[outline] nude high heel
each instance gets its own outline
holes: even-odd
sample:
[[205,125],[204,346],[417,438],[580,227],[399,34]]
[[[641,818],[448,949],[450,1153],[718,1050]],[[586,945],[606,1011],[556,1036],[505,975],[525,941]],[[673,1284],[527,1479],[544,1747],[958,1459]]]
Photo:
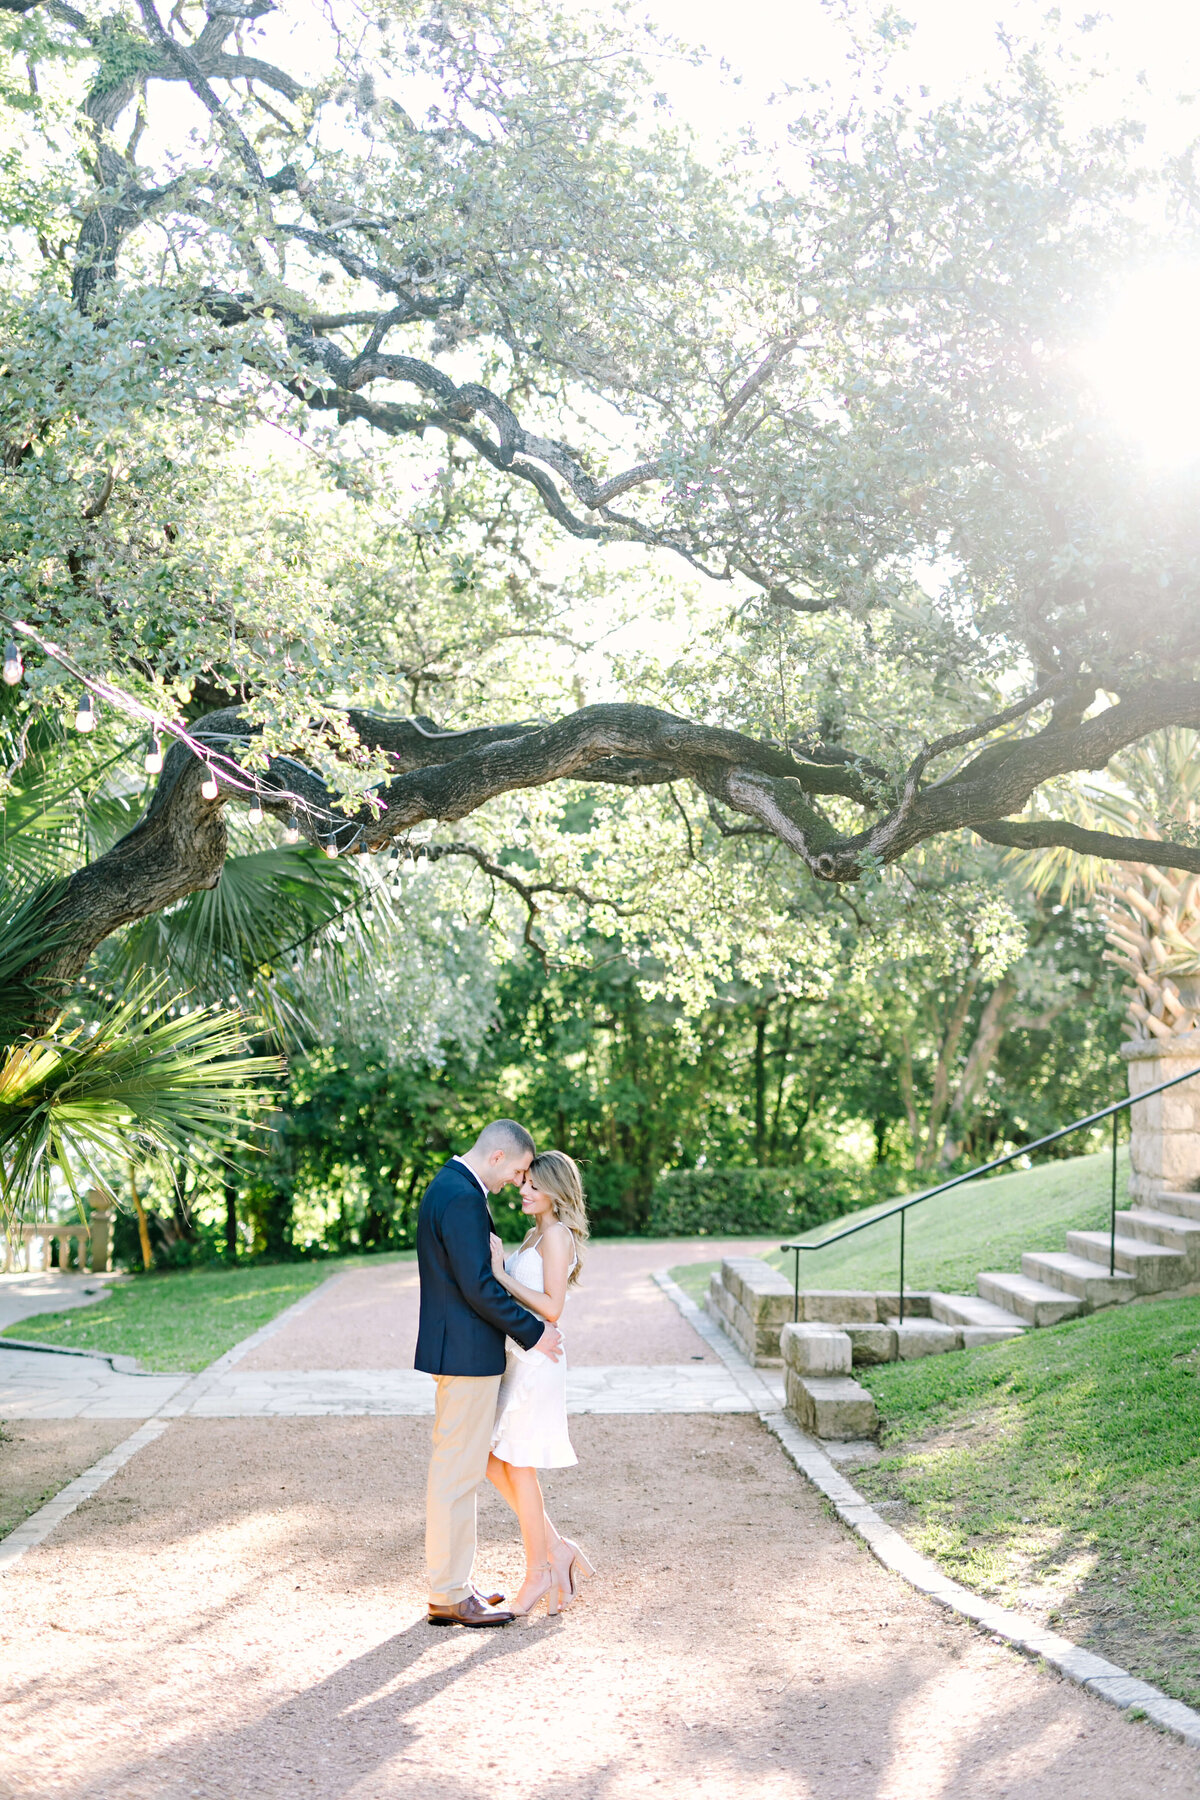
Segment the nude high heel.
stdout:
[[509,1609],[515,1617],[528,1617],[543,1598],[547,1600],[548,1616],[557,1616],[559,1609],[560,1586],[550,1565],[546,1563],[536,1567],[530,1572],[544,1579],[535,1594],[525,1607],[520,1607],[510,1602]]
[[[571,1540],[560,1537],[560,1547],[566,1556],[560,1556],[555,1565],[555,1571],[564,1602],[567,1597],[563,1590],[569,1589],[569,1600],[577,1598],[581,1590],[582,1580],[594,1576],[595,1568],[580,1547]],[[559,1570],[564,1564],[563,1572],[559,1575]]]

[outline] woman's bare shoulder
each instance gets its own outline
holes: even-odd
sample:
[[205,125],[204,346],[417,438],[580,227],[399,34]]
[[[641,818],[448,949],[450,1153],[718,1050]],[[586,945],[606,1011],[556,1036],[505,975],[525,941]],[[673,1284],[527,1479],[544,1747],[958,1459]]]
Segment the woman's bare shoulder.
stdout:
[[561,1250],[569,1252],[573,1250],[574,1244],[573,1235],[568,1227],[560,1221],[556,1220],[547,1226],[543,1234],[543,1243],[547,1247],[552,1245]]

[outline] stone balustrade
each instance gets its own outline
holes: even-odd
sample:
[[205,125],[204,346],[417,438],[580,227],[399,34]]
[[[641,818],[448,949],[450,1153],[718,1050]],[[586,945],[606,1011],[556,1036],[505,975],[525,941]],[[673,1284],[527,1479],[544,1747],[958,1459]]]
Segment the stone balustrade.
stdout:
[[86,1222],[75,1220],[52,1223],[28,1223],[0,1230],[0,1273],[36,1273],[56,1267],[64,1271],[103,1273],[111,1269],[112,1213],[108,1209],[94,1208]]

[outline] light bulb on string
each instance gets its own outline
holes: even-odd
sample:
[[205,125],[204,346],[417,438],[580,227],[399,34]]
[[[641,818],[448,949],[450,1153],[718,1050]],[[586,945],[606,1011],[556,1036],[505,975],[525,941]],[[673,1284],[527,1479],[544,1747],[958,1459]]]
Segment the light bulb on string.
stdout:
[[324,845],[324,852],[326,856],[331,859],[336,859],[338,855],[338,848],[336,837],[331,834],[326,841]]
[[432,870],[432,861],[423,847],[417,855],[412,871],[415,876],[422,877],[428,875]]
[[212,768],[208,767],[205,781],[201,784],[201,796],[210,802],[218,797],[219,790],[217,781]]
[[320,945],[314,943],[311,952],[311,957],[313,961],[320,961],[322,952]]
[[251,826],[258,826],[263,823],[264,812],[257,794],[251,804],[248,814],[248,821]]
[[86,688],[81,695],[75,717],[75,729],[81,733],[89,733],[95,728],[96,720],[96,711],[91,693]]
[[293,814],[288,817],[283,834],[286,844],[296,844],[301,836],[297,816]]
[[147,774],[155,775],[162,772],[164,760],[159,734],[155,732],[153,738],[153,747],[146,755],[144,761],[144,769]]
[[3,678],[6,685],[15,686],[21,681],[24,671],[22,658],[17,644],[11,638],[4,647]]
[[291,969],[292,974],[298,976],[301,972],[301,963],[298,957],[292,960]]

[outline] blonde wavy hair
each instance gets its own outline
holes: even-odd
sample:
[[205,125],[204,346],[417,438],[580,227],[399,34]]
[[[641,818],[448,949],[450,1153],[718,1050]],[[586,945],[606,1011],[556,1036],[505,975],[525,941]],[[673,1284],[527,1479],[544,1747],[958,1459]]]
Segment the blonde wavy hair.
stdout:
[[553,1198],[555,1218],[570,1230],[574,1239],[576,1260],[567,1285],[575,1285],[580,1278],[583,1256],[583,1247],[590,1235],[581,1172],[574,1160],[563,1151],[549,1150],[536,1156],[530,1165],[529,1176],[538,1189]]

